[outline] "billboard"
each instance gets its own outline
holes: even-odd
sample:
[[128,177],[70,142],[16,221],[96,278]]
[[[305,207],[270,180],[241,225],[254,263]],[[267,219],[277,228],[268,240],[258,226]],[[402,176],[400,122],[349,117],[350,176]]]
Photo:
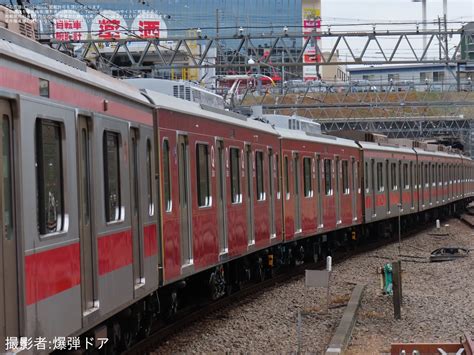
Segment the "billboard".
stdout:
[[302,30],[304,35],[302,45],[306,43],[309,37],[311,39],[305,49],[303,57],[303,63],[310,63],[315,65],[303,66],[303,80],[316,80],[320,77],[320,73],[318,73],[318,68],[317,63],[321,62],[321,38],[314,35],[321,31],[321,0],[302,0]]
[[59,41],[78,41],[90,38],[107,41],[112,41],[129,38],[141,38],[145,39],[158,38],[162,39],[167,37],[167,26],[161,15],[153,11],[138,11],[134,13],[126,13],[128,20],[124,17],[123,11],[115,11],[106,9],[96,13],[94,17],[88,20],[78,11],[70,9],[64,9],[54,13],[53,28],[54,38]]

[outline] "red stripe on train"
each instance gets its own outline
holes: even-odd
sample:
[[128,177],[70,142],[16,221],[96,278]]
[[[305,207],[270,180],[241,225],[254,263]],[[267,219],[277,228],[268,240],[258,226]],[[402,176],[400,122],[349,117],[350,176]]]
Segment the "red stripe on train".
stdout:
[[132,239],[131,230],[121,232],[104,236],[98,237],[98,271],[101,276],[105,274],[126,266],[131,265],[133,256],[132,253]]
[[[59,101],[63,103],[72,105],[72,106],[96,112],[104,112],[104,97],[99,95],[94,95],[82,90],[67,86],[51,80],[50,85],[50,99]],[[39,78],[30,74],[4,67],[0,67],[0,86],[34,95],[39,97]],[[108,107],[106,114],[128,120],[135,121],[146,124],[152,125],[152,115],[144,111],[133,108],[118,101],[113,100],[109,100]]]
[[[93,95],[84,91],[72,88],[53,81],[50,84],[50,99],[57,100],[72,105],[72,106],[84,108],[96,112],[104,112],[104,97]],[[117,101],[109,100],[107,113],[106,111],[105,114],[128,120],[135,121],[145,124],[152,125],[152,117],[151,113],[147,114],[146,112],[132,108],[129,106],[121,103]]]
[[26,256],[25,261],[26,304],[30,305],[64,291],[80,284],[80,248],[79,243],[69,245]]
[[[31,74],[17,71],[3,67],[0,67],[0,80],[1,86],[5,87],[6,84],[8,84],[8,88],[16,90],[21,91],[34,95],[39,96],[39,84],[38,79]],[[32,85],[32,80],[35,80],[37,85]]]

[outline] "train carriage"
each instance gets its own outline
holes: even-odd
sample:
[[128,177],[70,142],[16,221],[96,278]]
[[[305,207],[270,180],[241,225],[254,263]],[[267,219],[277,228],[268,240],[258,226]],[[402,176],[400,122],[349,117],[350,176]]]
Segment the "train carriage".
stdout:
[[284,191],[284,205],[285,239],[287,241],[348,227],[362,223],[362,203],[360,185],[360,147],[353,141],[330,136],[305,134],[304,132],[278,128],[281,138],[282,172]]
[[418,183],[420,191],[419,198],[419,211],[425,210],[459,200],[463,198],[463,160],[459,154],[448,153],[437,151],[436,147],[425,147],[425,149],[419,148],[414,148],[417,154],[418,160]]
[[474,162],[470,157],[462,156],[463,165],[464,169],[463,173],[464,179],[463,193],[464,197],[472,198],[474,194]]
[[365,142],[359,142],[363,152],[364,166],[365,212],[365,222],[372,222],[398,216],[400,212],[402,215],[412,213],[418,209],[417,203],[416,174],[416,153],[410,148],[387,143]]
[[163,247],[165,258],[164,271],[164,285],[230,260],[247,255],[282,241],[281,214],[281,198],[279,178],[279,136],[269,125],[227,112],[203,110],[200,105],[169,97],[147,90],[146,95],[156,104],[161,152]]
[[119,82],[110,82],[109,77],[89,69],[83,64],[34,42],[20,40],[21,46],[14,43],[19,39],[0,28],[0,115],[2,119],[3,197],[4,223],[7,235],[2,240],[1,273],[3,281],[0,306],[2,323],[0,336],[40,336],[50,338],[62,334],[80,334],[152,292],[158,287],[157,212],[157,192],[152,183],[154,141],[152,126],[153,108],[138,90]]

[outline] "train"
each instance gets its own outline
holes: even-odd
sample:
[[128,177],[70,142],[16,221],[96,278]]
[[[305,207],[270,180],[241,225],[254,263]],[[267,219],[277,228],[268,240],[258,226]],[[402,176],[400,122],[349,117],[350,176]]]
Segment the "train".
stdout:
[[418,142],[389,140],[370,133],[339,132],[332,135],[311,133],[277,126],[228,111],[168,96],[107,76],[62,53],[0,28],[0,116],[2,121],[0,203],[2,207],[0,255],[0,338],[9,340],[30,339],[16,344],[28,352],[36,352],[30,340],[46,339],[45,352],[64,349],[52,341],[58,337],[87,340],[92,349],[99,346],[97,339],[108,339],[108,353],[120,352],[139,338],[148,335],[157,319],[171,319],[189,300],[204,295],[214,300],[233,292],[247,282],[257,282],[272,276],[277,268],[321,259],[342,247],[355,246],[367,239],[388,237],[395,232],[399,215],[402,228],[459,211],[472,200],[474,189],[474,162],[459,152]]

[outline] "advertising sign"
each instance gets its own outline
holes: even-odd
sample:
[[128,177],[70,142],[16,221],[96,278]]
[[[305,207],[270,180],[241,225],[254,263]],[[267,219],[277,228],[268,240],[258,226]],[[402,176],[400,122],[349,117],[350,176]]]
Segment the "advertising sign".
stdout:
[[303,46],[311,35],[314,39],[311,40],[306,47],[303,57],[303,63],[314,64],[314,66],[311,65],[303,67],[303,80],[317,80],[319,74],[317,68],[317,63],[321,62],[321,37],[314,37],[315,34],[321,31],[321,4],[320,0],[302,0],[302,23],[303,27],[302,30],[304,35],[302,44]]
[[141,11],[134,20],[132,24],[131,28],[135,35],[145,39],[154,38],[167,38],[167,27],[161,16],[156,13],[152,11]]
[[91,29],[91,34],[94,39],[107,40],[111,40],[111,41],[125,38],[129,35],[128,31],[128,27],[126,22],[122,16],[118,13],[114,11],[108,10],[104,10],[99,14],[92,20]]
[[87,38],[88,27],[86,22],[83,16],[79,12],[72,10],[63,10],[55,14],[53,21],[54,34],[54,38],[59,41],[77,41],[82,40]]

